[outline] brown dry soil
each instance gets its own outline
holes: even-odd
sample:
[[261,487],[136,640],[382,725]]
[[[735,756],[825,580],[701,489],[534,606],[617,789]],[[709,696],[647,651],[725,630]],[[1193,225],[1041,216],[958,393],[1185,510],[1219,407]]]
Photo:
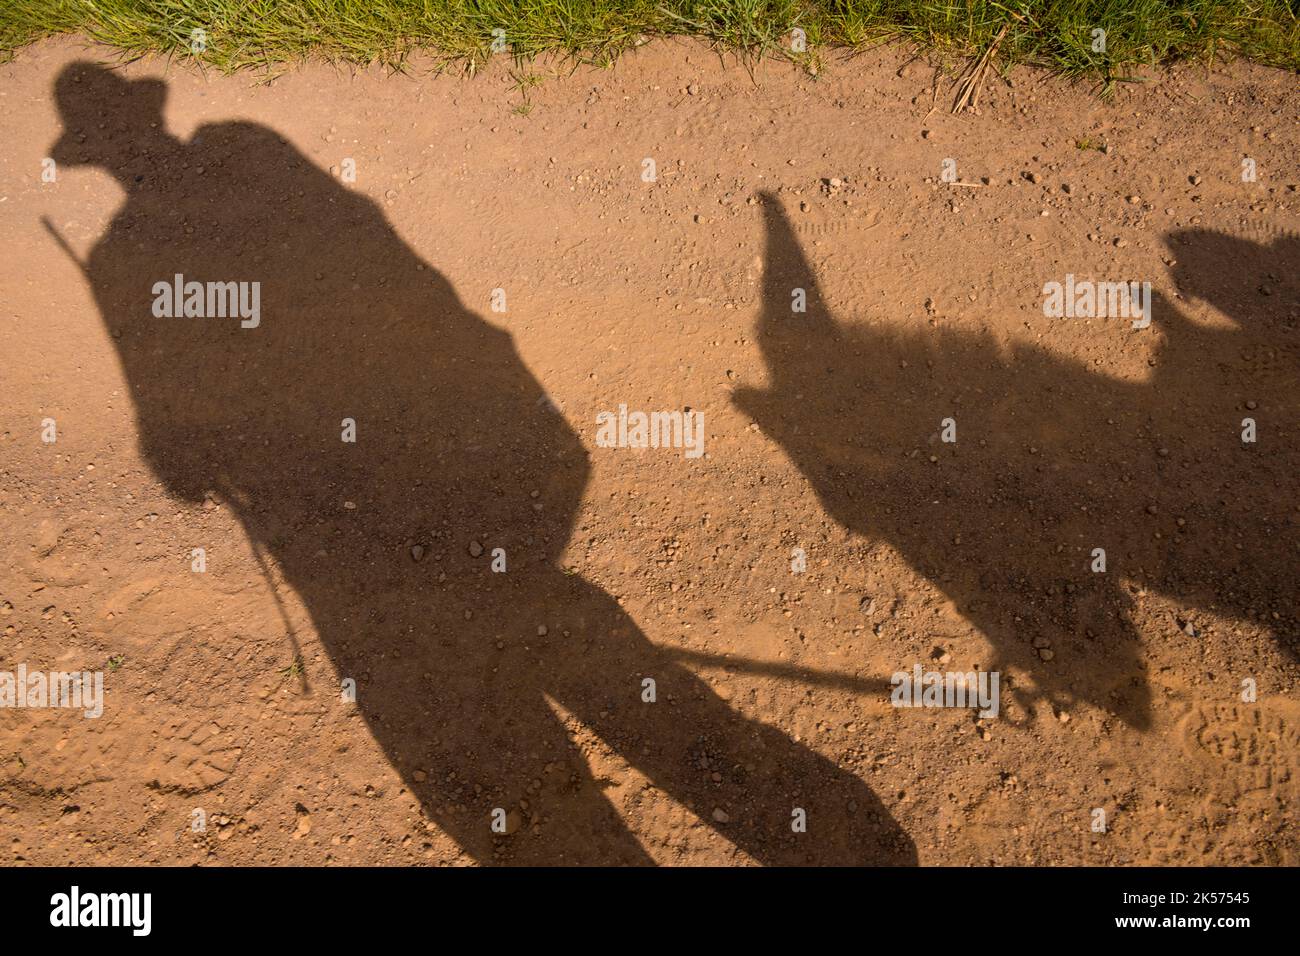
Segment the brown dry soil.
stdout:
[[[61,39],[27,49],[0,71],[0,670],[104,670],[104,716],[26,707],[0,710],[0,833],[4,863],[407,864],[541,863],[1297,864],[1300,364],[1296,77],[1247,65],[1181,68],[1120,87],[1113,100],[1026,69],[990,82],[979,115],[950,116],[950,81],[893,49],[834,61],[816,78],[772,62],[751,73],[691,42],[653,42],[607,71],[553,67],[524,97],[505,62],[472,79],[307,66],[274,79],[212,76],[150,60],[108,72],[108,52]],[[919,663],[937,671],[997,670],[1002,713],[891,707],[889,678]],[[1044,317],[1043,286],[1066,277],[1151,281],[1153,321]],[[706,455],[597,445],[596,414],[619,408],[702,412]],[[261,282],[261,322],[153,317],[153,283],[186,279]],[[489,829],[493,808],[507,810],[508,834]]]

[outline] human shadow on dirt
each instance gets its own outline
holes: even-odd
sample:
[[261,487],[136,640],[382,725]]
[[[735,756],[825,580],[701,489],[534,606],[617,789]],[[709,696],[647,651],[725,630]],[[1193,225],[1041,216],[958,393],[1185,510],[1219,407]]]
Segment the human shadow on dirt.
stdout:
[[[54,90],[66,129],[51,154],[61,164],[101,166],[118,180],[127,198],[83,266],[130,385],[143,453],[168,493],[197,508],[209,495],[230,505],[256,548],[271,560],[306,605],[339,677],[357,680],[357,706],[382,749],[431,818],[479,862],[632,864],[652,861],[624,820],[646,804],[639,794],[614,807],[568,734],[553,703],[580,720],[633,767],[752,857],[767,864],[908,864],[916,862],[913,843],[861,779],[772,727],[738,714],[700,679],[653,646],[611,596],[560,564],[591,472],[584,446],[522,362],[509,336],[466,309],[447,280],[402,241],[375,204],[322,171],[272,130],[245,121],[204,125],[186,143],[166,132],[161,81],[128,82],[100,66],[82,63],[65,69]],[[260,282],[259,319],[158,316],[154,304],[179,275],[187,282]],[[508,810],[509,836],[489,829],[496,807]],[[658,703],[642,703],[642,678],[655,678]],[[791,832],[795,807],[807,811],[807,833]],[[345,418],[355,421],[355,443],[342,441]],[[506,572],[491,569],[503,550]]]
[[[767,249],[758,339],[770,375],[766,389],[741,389],[735,401],[783,448],[812,485],[823,507],[843,527],[895,548],[916,571],[935,584],[993,645],[991,669],[1029,676],[1015,692],[1025,703],[1087,701],[1141,729],[1151,723],[1152,700],[1133,615],[1136,596],[1146,589],[1192,610],[1216,611],[1267,629],[1294,658],[1297,638],[1297,478],[1300,474],[1297,314],[1300,244],[1293,236],[1260,243],[1196,229],[1167,237],[1181,294],[1210,302],[1235,322],[1226,330],[1188,320],[1173,301],[1155,295],[1151,327],[1137,331],[1123,318],[1097,320],[1100,335],[1160,335],[1149,379],[1134,384],[1101,374],[1080,362],[1028,344],[1005,349],[989,336],[946,328],[890,329],[877,321],[854,325],[835,319],[776,195],[763,194]],[[1195,657],[1199,638],[1180,630],[1190,619],[1158,622]],[[792,311],[794,289],[806,290],[806,314]],[[1256,420],[1257,442],[1241,440],[1246,417]],[[943,441],[944,419],[953,419],[956,442]],[[1105,573],[1093,571],[1097,548],[1105,550]]]

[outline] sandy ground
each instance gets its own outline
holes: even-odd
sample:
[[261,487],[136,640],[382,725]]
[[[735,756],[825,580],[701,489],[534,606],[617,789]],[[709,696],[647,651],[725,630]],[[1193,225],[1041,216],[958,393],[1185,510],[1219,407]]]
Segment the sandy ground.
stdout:
[[[66,39],[26,49],[0,75],[0,670],[103,671],[104,715],[18,707],[0,710],[0,826],[4,863],[335,864],[609,863],[1297,864],[1300,445],[1299,90],[1293,76],[1244,65],[1186,68],[1120,87],[1112,102],[1027,69],[990,84],[979,115],[950,116],[931,67],[890,49],[832,63],[815,79],[774,63],[751,74],[694,43],[651,43],[608,72],[535,67],[547,80],[523,93],[505,62],[471,80],[306,66],[266,83],[142,61],[110,74],[107,53]],[[890,706],[891,674],[924,669],[1000,673],[1001,712]],[[1152,320],[1044,316],[1045,283],[1149,280]],[[155,282],[259,281],[260,320],[155,317]],[[596,416],[619,409],[702,413],[705,449],[601,447]]]

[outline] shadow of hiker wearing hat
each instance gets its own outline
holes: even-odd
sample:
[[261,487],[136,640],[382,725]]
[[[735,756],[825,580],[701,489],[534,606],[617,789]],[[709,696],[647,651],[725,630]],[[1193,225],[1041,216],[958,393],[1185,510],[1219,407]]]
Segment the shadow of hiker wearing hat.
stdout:
[[[448,281],[405,244],[373,202],[335,181],[271,130],[246,121],[203,125],[187,143],[165,131],[162,83],[127,80],[84,62],[65,69],[55,90],[66,130],[53,151],[59,163],[103,167],[121,184],[127,198],[83,267],[131,390],[143,454],[169,494],[195,507],[212,493],[229,503],[253,545],[272,560],[305,603],[338,677],[356,679],[358,712],[427,815],[481,862],[647,863],[651,859],[624,822],[630,804],[613,805],[572,740],[566,712],[595,733],[622,759],[752,857],[763,863],[914,863],[914,845],[862,780],[771,726],[738,714],[702,681],[656,648],[610,595],[561,565],[591,472],[584,446],[522,361],[509,335],[465,309]],[[152,289],[178,276],[186,283],[259,283],[260,321],[254,326],[222,316],[158,317]],[[489,829],[494,807],[508,811],[509,836]],[[807,811],[807,833],[791,832],[795,807]],[[641,701],[646,677],[657,681],[657,703]],[[340,440],[345,419],[355,423],[355,443]],[[497,548],[506,557],[506,573],[490,570]],[[427,559],[412,562],[411,543],[427,549]]]

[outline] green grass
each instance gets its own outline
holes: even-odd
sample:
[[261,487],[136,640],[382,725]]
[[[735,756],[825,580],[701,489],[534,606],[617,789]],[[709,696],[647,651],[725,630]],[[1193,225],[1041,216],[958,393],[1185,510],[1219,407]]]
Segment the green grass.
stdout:
[[[0,0],[0,57],[50,34],[77,33],[116,48],[129,56],[156,53],[197,60],[216,69],[272,68],[310,58],[361,64],[380,62],[399,69],[412,51],[429,51],[448,64],[474,71],[493,55],[494,30],[504,30],[505,51],[522,62],[542,53],[559,53],[604,65],[645,38],[660,35],[694,35],[748,55],[783,55],[815,68],[817,52],[829,46],[855,47],[902,39],[922,50],[964,59],[985,50],[1004,27],[1008,29],[997,51],[997,66],[1028,61],[1067,75],[1099,78],[1109,85],[1137,66],[1238,56],[1289,70],[1300,70],[1300,0],[937,0]],[[791,29],[800,28],[807,36],[807,53],[791,51]],[[195,28],[206,32],[206,48],[197,53],[190,45]],[[1105,52],[1094,51],[1095,29],[1106,30]]]
[[278,673],[283,676],[293,677],[295,678],[300,677],[305,668],[303,661],[300,655],[294,658],[290,665],[280,669]]

